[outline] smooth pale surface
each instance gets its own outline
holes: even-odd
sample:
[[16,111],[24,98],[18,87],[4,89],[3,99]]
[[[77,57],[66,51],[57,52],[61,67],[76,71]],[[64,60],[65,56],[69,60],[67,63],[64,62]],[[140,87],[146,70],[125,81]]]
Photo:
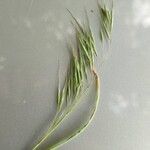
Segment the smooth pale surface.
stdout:
[[[60,62],[61,79],[63,79],[68,62],[68,51],[66,45],[66,41],[73,39],[73,30],[70,22],[71,18],[66,9],[67,8],[72,11],[75,16],[83,21],[84,7],[86,7],[90,16],[91,26],[95,36],[99,56],[96,59],[97,66],[101,79],[101,103],[95,118],[89,128],[77,138],[60,148],[62,150],[83,150],[81,149],[92,150],[150,150],[150,71],[150,11],[150,0],[116,0],[114,3],[115,15],[113,35],[110,50],[106,50],[106,48],[101,51],[98,36],[98,19],[97,15],[96,1],[90,0],[12,0],[1,0],[0,3],[0,150],[28,150],[34,138],[38,136],[40,130],[44,129],[48,122],[54,115],[55,102],[55,94],[58,76],[58,58]],[[104,62],[101,68],[102,58],[102,53]],[[76,116],[72,120],[77,120]],[[93,13],[89,10],[93,9]]]

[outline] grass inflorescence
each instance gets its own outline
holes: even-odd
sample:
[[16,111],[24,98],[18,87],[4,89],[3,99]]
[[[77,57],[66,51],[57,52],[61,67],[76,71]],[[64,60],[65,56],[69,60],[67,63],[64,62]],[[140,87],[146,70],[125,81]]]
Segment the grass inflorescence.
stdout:
[[[77,45],[75,46],[70,46],[71,52],[70,57],[70,61],[65,80],[62,88],[60,88],[60,82],[58,82],[58,85],[56,101],[57,107],[56,114],[49,127],[47,131],[43,136],[40,141],[36,144],[32,150],[36,150],[41,149],[41,147],[44,143],[61,124],[74,109],[79,103],[81,99],[81,97],[84,93],[85,89],[84,88],[84,83],[88,80],[87,75],[88,77],[89,73],[93,75],[95,83],[95,97],[94,106],[87,120],[78,128],[73,132],[69,134],[60,140],[60,141],[48,146],[45,150],[51,150],[55,149],[64,144],[70,140],[74,137],[78,135],[86,128],[93,118],[97,108],[99,100],[99,94],[100,88],[99,77],[94,67],[94,59],[97,54],[94,39],[90,25],[87,13],[86,11],[86,25],[84,24],[79,23],[69,10],[68,10],[71,15],[73,20],[72,22],[75,30],[76,36],[76,41]],[[100,31],[101,43],[105,38],[105,40],[110,39],[110,36],[112,28],[112,19],[113,21],[112,11],[107,10],[106,7],[101,7],[99,3],[98,5],[99,11],[101,17],[101,21],[100,25],[101,29]]]

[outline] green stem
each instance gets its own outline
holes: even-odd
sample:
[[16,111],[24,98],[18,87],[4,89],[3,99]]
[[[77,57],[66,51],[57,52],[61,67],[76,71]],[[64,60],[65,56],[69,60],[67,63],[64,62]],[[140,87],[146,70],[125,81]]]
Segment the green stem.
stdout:
[[62,122],[72,111],[77,104],[78,104],[79,100],[78,99],[80,99],[80,95],[79,94],[78,98],[76,98],[77,100],[76,99],[72,105],[67,107],[64,111],[63,113],[65,114],[60,118],[59,119],[59,115],[57,119],[58,112],[55,117],[56,118],[54,118],[52,123],[47,132],[45,136],[43,136],[43,137],[40,141],[32,150],[36,150],[49,136],[53,133]]

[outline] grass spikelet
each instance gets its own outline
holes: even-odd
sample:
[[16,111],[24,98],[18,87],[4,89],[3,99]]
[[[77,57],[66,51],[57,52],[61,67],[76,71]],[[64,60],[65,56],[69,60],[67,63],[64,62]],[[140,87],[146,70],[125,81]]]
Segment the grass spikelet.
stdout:
[[111,36],[112,29],[113,25],[113,4],[111,10],[110,10],[105,6],[107,5],[103,5],[103,7],[98,1],[98,6],[100,18],[100,39],[102,43],[104,40],[108,41],[106,40],[110,40]]

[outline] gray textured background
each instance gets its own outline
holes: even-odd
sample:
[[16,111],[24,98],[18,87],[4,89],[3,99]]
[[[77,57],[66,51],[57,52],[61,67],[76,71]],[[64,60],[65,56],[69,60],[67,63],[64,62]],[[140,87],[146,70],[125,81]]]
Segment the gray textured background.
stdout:
[[[83,20],[83,7],[87,8],[90,18],[92,29],[95,35],[99,57],[96,60],[98,70],[101,77],[101,102],[98,111],[94,120],[87,130],[80,136],[59,149],[64,150],[117,150],[150,150],[150,58],[150,0],[116,0],[114,5],[115,9],[115,17],[112,43],[109,51],[106,47],[101,51],[97,33],[98,24],[96,2],[92,0],[13,0],[0,0],[0,150],[28,150],[39,133],[44,131],[49,121],[54,116],[54,109],[55,93],[57,82],[57,76],[58,58],[61,63],[60,71],[63,79],[65,73],[65,69],[68,62],[68,51],[66,47],[66,41],[73,36],[73,30],[70,22],[71,18],[65,8],[69,8],[78,19]],[[67,133],[67,126],[73,127],[81,114],[72,116],[72,121],[59,132],[55,138],[61,137],[65,133]],[[86,111],[81,111],[86,115]],[[92,9],[94,13],[89,12]]]

